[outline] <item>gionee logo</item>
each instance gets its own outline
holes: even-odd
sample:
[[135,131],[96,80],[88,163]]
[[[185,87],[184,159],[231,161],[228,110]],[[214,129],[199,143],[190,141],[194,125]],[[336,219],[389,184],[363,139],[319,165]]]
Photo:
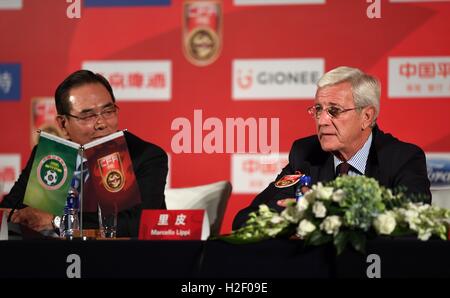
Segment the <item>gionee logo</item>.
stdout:
[[239,69],[238,72],[237,79],[237,83],[240,89],[248,89],[252,86],[253,82],[253,74],[252,76],[253,70],[251,69],[249,70],[245,73],[243,73],[243,71]]

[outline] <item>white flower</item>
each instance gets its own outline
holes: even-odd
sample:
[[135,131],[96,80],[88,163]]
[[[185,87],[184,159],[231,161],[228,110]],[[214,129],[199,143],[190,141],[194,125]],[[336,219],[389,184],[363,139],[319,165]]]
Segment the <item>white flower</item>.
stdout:
[[318,201],[316,201],[313,206],[312,209],[313,212],[316,218],[324,218],[326,215],[327,210],[325,206],[322,202]]
[[339,189],[335,191],[332,195],[332,200],[335,202],[340,202],[345,196],[345,192],[341,189]]
[[298,223],[303,213],[298,211],[296,208],[296,207],[291,206],[287,206],[280,214],[283,219],[288,221],[289,222],[294,223]]
[[396,226],[395,214],[393,212],[389,211],[378,215],[375,219],[373,223],[375,230],[380,234],[390,235],[394,230]]
[[418,234],[418,238],[423,241],[427,241],[431,236],[431,230],[427,229],[423,230],[424,229],[419,229]]
[[267,233],[270,237],[274,237],[283,230],[282,229],[281,227],[273,227],[275,228],[271,228],[267,229]]
[[275,224],[275,225],[280,223],[284,221],[284,220],[285,219],[280,216],[276,215],[269,221],[273,224]]
[[[310,203],[314,202],[316,197],[316,191],[313,189],[311,189],[304,194],[304,199],[308,201]],[[314,189],[314,186],[313,187]]]
[[390,189],[387,189],[387,198],[390,199],[394,199],[395,197]]
[[313,189],[316,193],[316,197],[323,200],[328,200],[330,199],[333,192],[333,188],[331,187],[327,187],[323,186],[323,184],[319,182],[315,188],[313,185]]
[[270,212],[270,210],[268,206],[264,204],[263,204],[259,206],[259,212],[264,214],[268,212]]
[[316,226],[311,222],[305,219],[303,219],[300,223],[297,229],[297,234],[301,237],[303,238],[313,232],[316,228]]
[[423,205],[419,205],[418,208],[419,212],[422,212],[427,210],[432,206],[428,204],[421,204]]
[[299,212],[303,212],[303,211],[307,210],[307,209],[309,205],[309,202],[308,201],[305,197],[300,199],[296,206],[297,207],[297,211]]
[[[313,242],[321,243],[331,240],[338,246],[341,239],[339,237],[342,232],[349,229],[358,233],[366,233],[372,228],[380,235],[392,235],[396,232],[403,233],[414,232],[420,240],[426,241],[435,235],[444,240],[448,237],[447,224],[450,220],[450,210],[437,208],[433,206],[420,203],[406,202],[404,195],[394,195],[391,191],[381,187],[374,179],[361,176],[356,177],[344,176],[337,179],[326,186],[321,183],[312,186],[296,204],[290,202],[280,214],[271,209],[266,205],[261,205],[257,212],[252,212],[246,226],[233,232],[234,236],[246,240],[261,240],[275,237],[281,233],[289,231],[291,227],[296,226],[297,235],[303,239],[314,236]],[[339,214],[343,217],[335,215],[330,214]],[[397,232],[398,227],[402,227]]]
[[320,229],[325,231],[328,234],[338,235],[339,229],[342,224],[342,222],[339,216],[333,215],[334,216],[330,216],[326,217],[320,225]]
[[403,213],[404,218],[405,216],[405,221],[409,224],[410,228],[414,230],[416,229],[416,224],[420,221],[418,217],[420,213],[415,210],[411,210],[411,209],[409,210],[405,210]]

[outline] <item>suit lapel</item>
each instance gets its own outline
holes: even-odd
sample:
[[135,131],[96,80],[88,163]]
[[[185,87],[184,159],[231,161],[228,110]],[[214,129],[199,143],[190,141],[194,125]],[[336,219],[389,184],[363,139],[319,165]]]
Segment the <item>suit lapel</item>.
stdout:
[[378,159],[375,150],[372,150],[372,148],[369,154],[368,159],[366,166],[365,172],[365,176],[372,177],[378,180],[379,180],[379,174]]
[[365,176],[372,177],[379,181],[381,180],[380,173],[378,156],[379,148],[382,144],[380,139],[382,136],[382,132],[378,129],[377,125],[373,130],[373,139],[368,158],[365,171]]
[[333,155],[328,153],[328,157],[326,161],[322,166],[318,167],[318,180],[315,181],[322,181],[323,183],[334,180],[335,176],[335,171],[334,166]]

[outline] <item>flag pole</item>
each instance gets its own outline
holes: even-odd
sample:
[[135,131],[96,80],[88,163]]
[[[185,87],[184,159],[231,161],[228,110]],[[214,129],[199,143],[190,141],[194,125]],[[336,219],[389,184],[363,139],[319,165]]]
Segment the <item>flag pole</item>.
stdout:
[[83,178],[84,170],[83,166],[84,162],[84,147],[82,146],[80,147],[81,159],[81,165],[80,170],[81,168],[80,179],[80,187],[79,200],[80,212],[79,210],[80,216],[80,236],[82,240],[83,238],[83,194],[84,176]]

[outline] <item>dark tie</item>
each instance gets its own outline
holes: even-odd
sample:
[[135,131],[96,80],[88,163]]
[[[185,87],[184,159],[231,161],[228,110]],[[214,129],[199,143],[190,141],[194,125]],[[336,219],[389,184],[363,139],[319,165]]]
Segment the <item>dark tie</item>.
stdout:
[[344,162],[337,166],[337,172],[338,176],[347,175],[350,168],[350,164],[346,163],[348,162]]

